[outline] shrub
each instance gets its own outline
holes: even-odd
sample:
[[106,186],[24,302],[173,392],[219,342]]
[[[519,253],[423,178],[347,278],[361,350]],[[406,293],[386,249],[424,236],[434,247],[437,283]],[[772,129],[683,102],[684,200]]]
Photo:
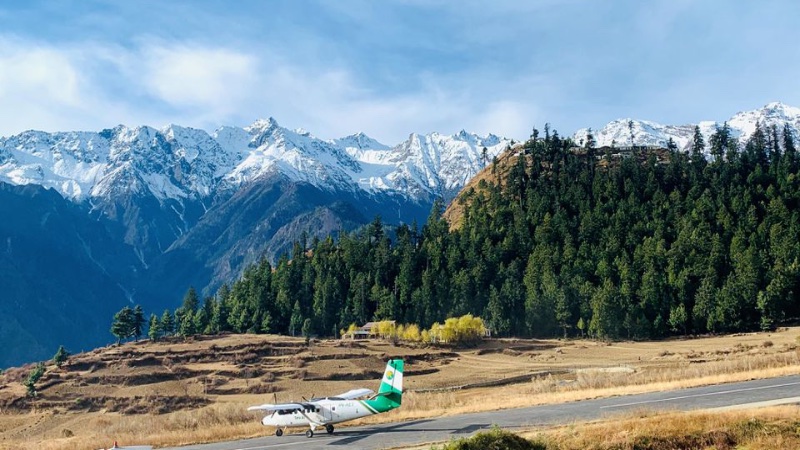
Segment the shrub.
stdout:
[[515,434],[494,427],[491,431],[481,432],[469,438],[456,441],[445,446],[443,450],[545,450],[548,448],[544,444],[527,440]]
[[276,392],[279,390],[273,385],[271,384],[257,384],[246,388],[245,392],[249,394],[264,394]]
[[297,357],[292,359],[292,366],[295,368],[300,368],[305,367],[306,363],[305,359]]
[[482,339],[486,329],[482,319],[468,314],[457,318],[448,318],[444,324],[434,323],[429,332],[430,339],[432,343],[465,344],[472,344]]
[[429,330],[423,330],[421,333],[421,342],[426,343],[424,344],[429,344],[432,342],[431,339],[431,335]]
[[262,378],[260,379],[264,382],[267,383],[274,382],[276,378],[275,374],[272,372],[266,372]]
[[415,324],[410,324],[405,327],[401,339],[405,341],[414,342],[421,342],[421,335],[419,327]]
[[[412,342],[421,342],[425,344],[436,343],[442,343],[455,345],[468,344],[473,344],[482,339],[486,332],[486,328],[481,318],[469,314],[456,318],[448,318],[444,324],[436,323],[428,330],[421,330],[417,324],[397,324],[392,321],[386,320],[375,323],[370,333],[374,337],[384,339],[395,343],[399,341]],[[355,328],[352,324],[348,332]]]

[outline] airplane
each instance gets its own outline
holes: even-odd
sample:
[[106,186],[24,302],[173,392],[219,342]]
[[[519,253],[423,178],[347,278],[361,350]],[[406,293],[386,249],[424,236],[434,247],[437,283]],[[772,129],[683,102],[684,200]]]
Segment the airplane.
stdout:
[[[275,436],[282,436],[287,427],[295,427],[310,426],[305,434],[310,439],[318,427],[324,427],[328,435],[333,433],[335,424],[389,411],[401,406],[403,387],[403,371],[404,363],[402,359],[388,360],[377,395],[370,389],[355,389],[333,397],[316,398],[306,401],[293,403],[267,404],[249,407],[247,411],[264,411],[268,413],[261,420],[263,425],[276,427]],[[372,395],[369,399],[357,399]]]

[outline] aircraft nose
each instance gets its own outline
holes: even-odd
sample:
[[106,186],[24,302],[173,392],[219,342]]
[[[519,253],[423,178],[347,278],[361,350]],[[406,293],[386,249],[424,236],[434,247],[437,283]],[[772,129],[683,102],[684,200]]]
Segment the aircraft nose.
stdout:
[[266,426],[272,425],[271,416],[264,416],[262,419],[262,424]]

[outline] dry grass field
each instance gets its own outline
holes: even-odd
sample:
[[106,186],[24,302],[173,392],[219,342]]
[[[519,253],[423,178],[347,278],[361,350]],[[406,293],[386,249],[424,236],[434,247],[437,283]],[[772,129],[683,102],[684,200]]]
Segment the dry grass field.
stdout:
[[[360,423],[374,423],[490,409],[501,403],[509,407],[542,404],[796,373],[800,370],[800,328],[792,327],[769,333],[756,333],[651,342],[599,342],[587,340],[547,340],[493,339],[469,349],[396,346],[380,341],[313,341],[308,348],[303,340],[277,336],[239,335],[194,338],[154,343],[144,341],[108,347],[73,356],[61,370],[50,364],[38,385],[39,395],[34,399],[26,398],[22,383],[31,367],[12,368],[0,375],[0,449],[96,449],[117,439],[121,444],[175,445],[262,435],[273,432],[260,426],[259,415],[245,411],[248,405],[276,401],[289,401],[313,395],[331,395],[357,387],[376,388],[386,359],[397,356],[406,359],[406,393],[402,408]],[[515,384],[492,386],[469,386],[508,380]]]
[[[460,450],[484,448],[511,448],[531,450],[683,450],[759,450],[800,449],[800,406],[782,406],[743,412],[698,411],[685,413],[661,413],[643,412],[622,416],[609,420],[573,424],[537,430],[509,430],[490,429],[472,437],[443,443],[419,445],[406,450]],[[520,436],[528,441],[520,441]]]
[[757,411],[669,413],[652,414],[642,413],[622,417],[612,421],[600,421],[593,423],[563,426],[543,431],[528,431],[520,433],[523,437],[549,444],[553,448],[568,450],[591,449],[598,450],[646,448],[656,450],[683,449],[701,449],[732,450],[736,449],[759,450],[800,449],[800,409],[796,406],[783,406],[762,409]]

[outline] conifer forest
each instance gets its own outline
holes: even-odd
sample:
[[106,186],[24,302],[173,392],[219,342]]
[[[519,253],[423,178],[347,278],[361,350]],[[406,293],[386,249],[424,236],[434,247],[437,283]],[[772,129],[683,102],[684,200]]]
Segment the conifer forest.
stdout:
[[426,223],[387,227],[379,217],[356,232],[296,243],[292,252],[272,264],[265,259],[247,269],[240,278],[203,300],[190,288],[180,309],[150,316],[151,338],[166,334],[217,333],[221,331],[336,336],[352,323],[389,319],[423,327],[468,313],[482,317],[494,335],[529,337],[590,336],[602,339],[652,339],[671,335],[766,330],[800,316],[800,185],[798,156],[791,130],[760,126],[743,146],[724,124],[705,142],[698,128],[688,149],[678,149],[671,142],[663,149],[629,148],[627,154],[608,147],[596,149],[591,136],[580,146],[547,127],[493,161],[454,201],[460,210],[458,220],[445,221],[443,202],[436,202]]

